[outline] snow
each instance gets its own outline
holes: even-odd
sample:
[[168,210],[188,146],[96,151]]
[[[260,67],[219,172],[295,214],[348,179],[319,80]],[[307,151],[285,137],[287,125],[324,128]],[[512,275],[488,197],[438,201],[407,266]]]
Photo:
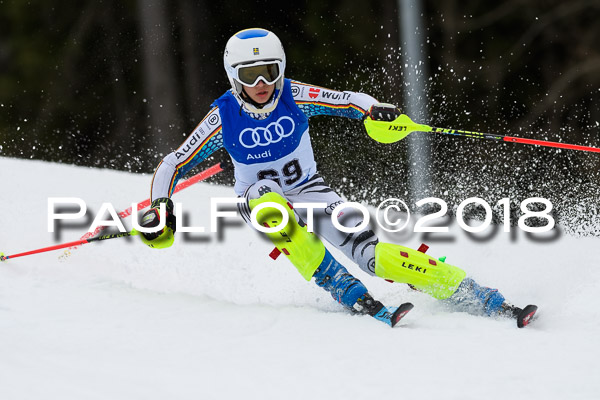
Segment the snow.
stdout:
[[[41,399],[347,399],[600,399],[599,364],[600,305],[597,239],[565,236],[545,243],[532,240],[520,232],[505,234],[500,228],[492,239],[477,242],[452,226],[449,241],[430,241],[430,253],[466,269],[480,283],[498,287],[509,300],[521,306],[531,303],[540,305],[539,319],[525,329],[517,329],[514,321],[483,318],[450,311],[428,296],[367,276],[352,264],[346,263],[378,299],[391,306],[410,300],[416,307],[394,330],[369,317],[349,315],[315,284],[304,281],[283,256],[273,262],[267,255],[272,246],[245,225],[230,220],[221,235],[191,234],[196,240],[184,240],[179,233],[172,249],[152,250],[131,237],[87,244],[59,260],[63,250],[13,259],[0,264],[0,400]],[[1,204],[0,250],[9,255],[58,243],[47,229],[47,197],[80,197],[87,203],[90,212],[99,210],[103,202],[110,202],[118,211],[148,196],[151,176],[30,161],[0,158]],[[190,215],[189,225],[209,227],[209,197],[234,197],[232,188],[200,183],[181,192],[174,197]],[[83,225],[62,231],[59,242],[77,240],[88,228]],[[378,231],[383,240],[401,239],[402,244],[417,248],[423,236],[388,238]]]

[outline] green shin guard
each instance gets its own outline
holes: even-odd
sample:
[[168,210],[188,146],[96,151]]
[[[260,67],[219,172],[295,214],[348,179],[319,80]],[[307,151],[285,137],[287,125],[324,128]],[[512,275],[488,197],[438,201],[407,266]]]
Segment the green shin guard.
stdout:
[[401,283],[407,283],[419,290],[429,294],[437,299],[446,299],[452,295],[466,276],[466,272],[457,267],[435,259],[419,251],[398,245],[385,243],[377,243],[375,251],[375,274],[379,277]]
[[[252,211],[259,204],[272,202],[281,205],[286,211],[289,217],[287,224],[282,229],[277,232],[271,233],[265,233],[279,250],[288,258],[306,280],[310,281],[314,273],[324,258],[325,254],[325,246],[315,234],[308,232],[306,226],[301,227],[296,220],[290,204],[280,195],[274,192],[269,192],[256,199],[250,200],[249,205]],[[282,212],[278,209],[273,207],[266,207],[259,210],[256,214],[257,223],[262,226],[269,227],[275,227],[280,225],[283,220]]]

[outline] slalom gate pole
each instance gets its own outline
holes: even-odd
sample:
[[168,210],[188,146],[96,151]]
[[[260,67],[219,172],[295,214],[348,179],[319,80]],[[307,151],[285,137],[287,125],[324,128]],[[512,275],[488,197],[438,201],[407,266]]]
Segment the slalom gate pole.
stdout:
[[[173,192],[173,194],[178,192],[196,183],[204,180],[217,174],[230,167],[229,162],[222,162],[212,166],[207,169],[200,172],[184,181],[177,184]],[[107,228],[106,226],[97,226],[94,231],[88,232],[81,236],[79,240],[82,240],[94,237]],[[151,199],[148,198],[138,203],[137,202],[136,211],[142,210],[151,204]],[[132,214],[132,206],[116,214],[121,218],[126,218]],[[80,244],[75,244],[64,251],[63,255],[60,257],[65,257],[70,255],[70,251],[77,249]]]
[[16,254],[6,256],[0,252],[0,261],[6,261],[10,259],[35,254],[56,250],[68,247],[73,246],[81,245],[93,242],[117,238],[133,236],[138,234],[138,231],[133,230],[133,231],[115,234],[104,235],[97,237],[84,239],[67,243],[60,244],[43,248],[38,249]]
[[409,135],[412,132],[431,132],[471,138],[486,139],[516,143],[535,145],[565,149],[600,153],[600,148],[556,142],[523,138],[518,137],[453,129],[433,127],[423,124],[414,123],[407,115],[403,114],[393,121],[377,121],[367,117],[364,122],[367,132],[371,138],[382,143],[393,143],[398,141]]

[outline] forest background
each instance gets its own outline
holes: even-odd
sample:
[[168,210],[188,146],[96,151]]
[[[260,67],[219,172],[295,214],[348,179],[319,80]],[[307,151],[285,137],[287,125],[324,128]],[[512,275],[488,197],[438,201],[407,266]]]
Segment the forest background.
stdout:
[[[494,2],[446,0],[422,0],[419,22],[420,64],[415,65],[404,58],[407,45],[400,36],[402,22],[396,0],[271,1],[115,0],[92,1],[0,0],[0,156],[37,159],[150,174],[164,156],[179,145],[209,110],[211,102],[229,88],[221,60],[227,38],[243,28],[262,27],[274,31],[283,42],[288,60],[286,76],[300,81],[339,90],[362,91],[404,109],[410,95],[420,97],[422,106],[411,118],[419,122],[438,126],[600,147],[600,0],[537,1],[511,0]],[[374,204],[388,197],[411,197],[410,174],[427,174],[429,183],[422,194],[443,198],[454,209],[465,197],[480,196],[493,205],[502,198],[509,197],[515,210],[524,198],[540,196],[552,200],[556,217],[573,233],[600,236],[598,215],[600,159],[598,154],[445,136],[431,136],[426,145],[431,157],[425,170],[412,170],[407,152],[410,138],[392,145],[379,144],[368,138],[360,121],[315,116],[312,121],[311,135],[320,171],[331,185],[349,198]],[[411,67],[425,88],[421,93],[406,87],[406,76]],[[229,157],[221,149],[199,168]],[[216,177],[218,183],[232,184],[231,171]]]

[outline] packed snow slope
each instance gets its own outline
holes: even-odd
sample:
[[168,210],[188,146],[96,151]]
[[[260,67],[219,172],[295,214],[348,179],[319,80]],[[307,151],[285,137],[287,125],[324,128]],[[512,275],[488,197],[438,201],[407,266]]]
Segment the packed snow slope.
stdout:
[[[356,266],[346,263],[378,299],[391,306],[410,300],[416,307],[394,330],[367,316],[350,316],[313,282],[306,283],[283,256],[274,262],[267,256],[272,246],[251,229],[231,218],[218,235],[193,233],[187,241],[178,232],[174,246],[164,250],[149,249],[136,238],[89,243],[59,260],[63,250],[13,259],[0,264],[0,400],[51,399],[523,399],[600,399],[600,301],[598,297],[600,282],[598,239],[560,236],[548,241],[533,240],[518,230],[509,235],[500,229],[490,238],[477,241],[454,227],[442,240],[430,240],[430,253],[462,267],[481,283],[497,287],[513,303],[523,306],[530,303],[540,305],[539,318],[526,329],[518,329],[513,321],[486,318],[450,311],[428,296],[363,274]],[[63,229],[58,240],[47,228],[48,197],[77,197],[85,200],[93,217],[104,202],[110,202],[118,211],[148,196],[151,176],[30,161],[0,158],[1,208],[0,250],[8,255],[77,239],[88,229],[79,219],[77,228]],[[174,196],[189,216],[186,226],[209,226],[210,197],[234,197],[232,188],[200,183]],[[381,238],[417,247],[423,239],[422,234],[391,238],[379,231]]]

